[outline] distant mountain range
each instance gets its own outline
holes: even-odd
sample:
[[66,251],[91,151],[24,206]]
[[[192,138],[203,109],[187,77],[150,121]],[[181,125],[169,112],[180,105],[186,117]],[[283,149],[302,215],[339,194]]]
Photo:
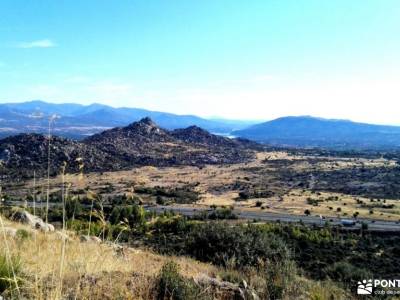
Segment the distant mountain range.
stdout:
[[58,117],[52,126],[52,134],[78,140],[82,140],[90,136],[115,127],[122,127],[149,116],[163,130],[172,130],[194,126],[216,134],[240,137],[275,146],[294,147],[317,147],[333,149],[354,149],[359,150],[370,149],[374,150],[387,149],[400,149],[400,126],[388,126],[359,123],[346,120],[325,119],[308,116],[290,117],[284,117],[262,123],[255,121],[249,121],[222,119],[206,119],[192,115],[181,115],[135,108],[116,108],[100,104],[83,105],[70,103],[55,104],[38,100],[22,103],[12,103],[0,104],[0,138],[21,133],[37,133],[42,134],[48,132],[48,121],[50,116],[56,114]]
[[135,108],[116,108],[100,104],[83,105],[70,103],[60,104],[49,103],[38,100],[20,103],[12,103],[0,104],[0,137],[4,137],[21,133],[46,133],[48,130],[48,121],[50,116],[54,114],[59,115],[51,129],[57,135],[77,139],[83,139],[83,138],[110,128],[125,126],[144,117],[150,117],[161,127],[169,130],[178,128],[182,128],[195,125],[214,133],[226,134],[234,130],[242,129],[256,122],[249,121],[221,120],[210,120],[191,115],[179,115],[168,113]]
[[400,149],[400,127],[396,126],[370,125],[372,124],[359,123],[346,120],[325,119],[308,116],[300,116],[298,117],[285,117],[262,123],[251,126],[242,130],[234,131],[233,135],[273,145],[297,147],[318,147],[334,149],[369,149],[373,150],[386,149]]

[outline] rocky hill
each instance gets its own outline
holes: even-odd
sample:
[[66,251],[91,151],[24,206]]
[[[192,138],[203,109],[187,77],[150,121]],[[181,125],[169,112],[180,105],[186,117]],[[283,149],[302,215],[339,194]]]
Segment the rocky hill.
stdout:
[[[47,172],[47,165],[49,149],[49,137],[38,134],[22,134],[13,136],[0,140],[0,158],[3,168],[2,172],[11,176],[26,176],[31,177],[35,170],[38,174]],[[52,136],[50,140],[50,158],[51,166],[50,170],[51,174],[59,173],[65,162],[68,171],[76,172],[83,163],[86,170],[97,171],[115,169],[121,168],[126,165],[124,161],[120,161],[108,153],[75,141],[55,136]]]
[[258,143],[242,138],[234,138],[234,139],[222,136],[212,134],[205,130],[197,126],[191,126],[183,129],[176,129],[170,133],[172,136],[181,141],[195,145],[200,145],[214,148],[218,147],[227,148],[229,147],[237,149],[246,149],[261,150],[265,148]]
[[[254,157],[255,144],[244,140],[234,140],[211,134],[201,128],[195,127],[170,131],[161,128],[148,117],[124,127],[114,128],[89,137],[80,142],[55,136],[50,137],[50,170],[51,174],[59,173],[65,162],[68,172],[76,172],[83,163],[85,171],[106,171],[119,170],[136,166],[150,165],[155,166],[190,165],[237,163],[247,161]],[[47,167],[49,144],[49,137],[38,134],[21,134],[0,140],[0,159],[2,163],[2,173],[11,176],[24,176],[31,177],[34,171],[43,174],[47,172]]]
[[211,134],[199,127],[193,126],[187,128],[170,131],[161,128],[149,118],[144,118],[138,122],[134,122],[126,127],[111,129],[87,138],[82,142],[87,145],[91,146],[113,155],[134,165],[154,165],[158,166],[179,165],[195,165],[229,163],[236,163],[246,161],[254,157],[254,151],[242,145],[241,141],[231,140],[224,137]]

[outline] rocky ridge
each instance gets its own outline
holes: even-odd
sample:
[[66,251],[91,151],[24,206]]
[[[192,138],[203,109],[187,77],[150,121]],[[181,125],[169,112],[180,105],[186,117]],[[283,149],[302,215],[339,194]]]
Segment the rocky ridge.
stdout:
[[[117,127],[91,136],[80,142],[55,136],[50,137],[50,170],[51,176],[60,173],[62,166],[66,166],[66,172],[77,172],[83,168],[85,172],[108,171],[119,170],[139,166],[149,165],[158,167],[178,165],[192,165],[201,166],[207,164],[224,164],[246,162],[255,157],[255,151],[259,145],[242,139],[232,139],[212,134],[196,126],[169,131],[159,127],[148,117],[124,127]],[[2,164],[1,173],[10,177],[32,177],[34,169],[37,173],[46,173],[49,148],[49,137],[38,134],[21,134],[0,140],[0,160]]]

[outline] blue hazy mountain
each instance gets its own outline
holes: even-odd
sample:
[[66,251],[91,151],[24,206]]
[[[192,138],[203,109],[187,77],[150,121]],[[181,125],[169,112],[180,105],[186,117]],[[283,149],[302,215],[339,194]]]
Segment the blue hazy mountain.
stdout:
[[347,120],[325,119],[308,116],[301,116],[297,117],[284,117],[251,126],[247,128],[233,132],[233,135],[273,145],[303,147],[320,147],[340,149],[372,149],[395,148],[400,148],[400,127],[396,126],[387,126],[353,122]]
[[283,117],[271,121],[254,124],[254,121],[249,121],[222,119],[207,119],[192,115],[180,115],[137,108],[130,108],[124,107],[118,108],[96,103],[89,105],[70,103],[57,104],[37,100],[21,103],[10,103],[0,104],[0,138],[21,133],[46,133],[48,129],[48,120],[51,115],[55,114],[59,116],[52,127],[52,134],[78,139],[115,127],[122,127],[149,116],[161,127],[170,130],[192,126],[197,126],[214,133],[232,135],[272,145],[302,147],[318,147],[340,149],[371,149],[400,148],[400,126],[388,126],[359,123],[346,120],[325,119],[308,116],[292,117]]
[[49,116],[56,114],[60,117],[55,120],[53,128],[54,133],[58,135],[80,139],[89,135],[114,127],[122,127],[146,117],[153,119],[160,127],[171,130],[179,128],[183,128],[195,125],[211,132],[222,134],[228,134],[232,131],[245,128],[252,123],[239,121],[231,120],[225,122],[221,120],[210,120],[192,115],[180,115],[137,108],[130,108],[124,107],[118,108],[96,103],[89,105],[84,105],[72,103],[55,104],[37,100],[27,102],[0,104],[0,138],[18,133],[26,133],[30,132],[39,133],[47,132]]

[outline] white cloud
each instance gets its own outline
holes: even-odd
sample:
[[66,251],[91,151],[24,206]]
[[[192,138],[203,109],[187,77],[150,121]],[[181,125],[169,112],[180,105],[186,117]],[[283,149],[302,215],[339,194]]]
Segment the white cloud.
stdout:
[[17,44],[16,47],[18,48],[22,48],[26,49],[31,48],[49,48],[58,46],[51,40],[49,39],[41,39],[43,40],[38,40],[27,42],[22,42]]

